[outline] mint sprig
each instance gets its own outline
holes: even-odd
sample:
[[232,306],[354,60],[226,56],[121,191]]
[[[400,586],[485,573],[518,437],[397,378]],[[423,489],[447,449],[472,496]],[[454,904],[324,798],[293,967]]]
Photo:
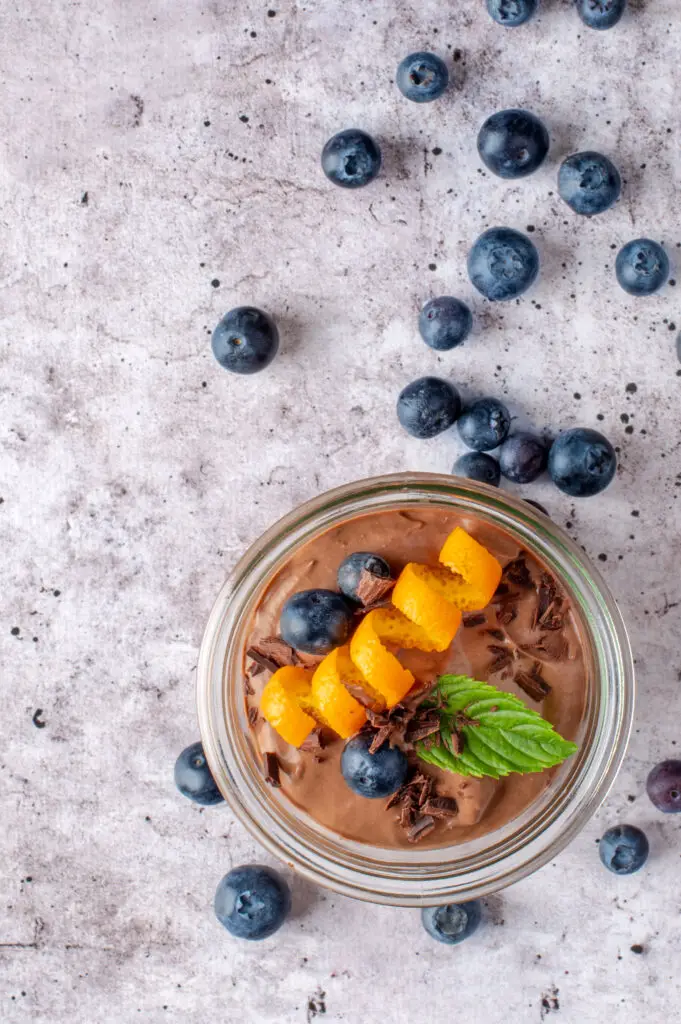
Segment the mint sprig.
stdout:
[[435,707],[440,715],[440,733],[416,744],[417,755],[428,763],[464,776],[500,778],[512,773],[525,774],[538,772],[561,763],[578,749],[575,744],[562,738],[548,721],[524,704],[522,700],[491,685],[466,676],[444,675],[438,680],[437,689],[424,706]]

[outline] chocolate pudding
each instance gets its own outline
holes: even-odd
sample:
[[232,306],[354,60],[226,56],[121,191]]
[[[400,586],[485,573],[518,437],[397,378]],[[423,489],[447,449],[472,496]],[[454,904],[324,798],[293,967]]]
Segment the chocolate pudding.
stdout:
[[[502,582],[491,603],[483,611],[466,613],[451,646],[441,654],[412,650],[397,651],[400,661],[415,674],[417,690],[446,673],[470,676],[515,695],[550,722],[563,738],[579,743],[590,669],[578,618],[550,573],[501,529],[461,513],[419,507],[412,510],[380,512],[359,516],[328,530],[299,549],[268,585],[257,605],[244,650],[267,650],[267,639],[278,635],[281,606],[295,592],[311,588],[336,589],[337,568],[345,557],[358,550],[383,556],[396,577],[408,561],[436,565],[441,547],[454,527],[463,527],[505,567]],[[526,775],[514,774],[499,780],[464,777],[414,759],[413,771],[429,780],[427,786],[455,812],[439,816],[421,836],[415,834],[398,803],[361,797],[350,789],[341,775],[340,760],[345,741],[322,729],[321,744],[305,744],[301,750],[287,744],[258,712],[260,695],[276,664],[261,656],[255,661],[245,653],[246,697],[254,750],[286,797],[322,825],[351,840],[387,848],[449,846],[486,835],[513,820],[547,788],[556,769]],[[313,667],[322,659],[299,653],[300,663]]]

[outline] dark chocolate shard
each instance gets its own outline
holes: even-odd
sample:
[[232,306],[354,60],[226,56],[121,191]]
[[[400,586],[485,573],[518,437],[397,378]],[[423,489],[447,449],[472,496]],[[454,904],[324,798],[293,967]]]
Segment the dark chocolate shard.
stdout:
[[408,796],[402,800],[400,817],[399,822],[402,828],[406,829],[410,829],[415,819],[415,808],[412,796]]
[[507,640],[506,635],[503,630],[496,628],[489,628],[484,630],[484,634],[485,633],[490,636],[494,639],[500,642],[503,642]]
[[532,577],[526,562],[525,556],[522,554],[506,565],[504,569],[502,578],[511,583],[524,589],[530,589],[533,585]]
[[487,620],[485,612],[476,612],[474,613],[468,613],[463,615],[463,624],[464,628],[473,628],[485,624]]
[[458,815],[458,805],[455,798],[440,796],[431,796],[423,807],[423,813],[432,817],[446,819]]
[[275,664],[277,668],[295,666],[299,660],[294,649],[281,638],[277,636],[270,636],[261,639],[248,650],[247,655],[257,661],[253,652]]
[[371,710],[380,706],[375,698],[369,695],[360,685],[346,682],[344,682],[344,686],[348,693],[364,707]]
[[252,706],[248,708],[248,713],[247,715],[250,726],[253,727],[255,726],[258,720],[259,716],[259,712],[257,706]]
[[513,622],[517,615],[517,609],[512,606],[507,606],[499,611],[497,614],[497,622],[502,626],[507,626]]
[[365,608],[378,602],[382,601],[385,596],[390,592],[395,585],[396,580],[392,578],[379,576],[366,569],[362,569],[356,591],[357,598]]
[[406,729],[404,738],[406,743],[413,744],[439,731],[440,727],[440,716],[437,709],[424,709],[413,716]]
[[256,693],[248,677],[245,677],[244,682],[244,691],[247,696],[252,696]]
[[377,730],[372,740],[368,750],[369,754],[372,755],[378,752],[385,742],[392,738],[395,731],[396,727],[393,723],[388,723]]
[[537,676],[521,670],[516,673],[514,678],[516,683],[529,697],[538,702],[544,700],[551,692],[551,687],[541,676]]
[[280,766],[279,759],[276,753],[272,752],[265,752],[263,756],[265,772],[265,779],[266,783],[276,788],[280,787]]
[[407,832],[407,838],[410,843],[415,843],[423,839],[435,829],[435,821],[432,816],[424,814],[415,820]]

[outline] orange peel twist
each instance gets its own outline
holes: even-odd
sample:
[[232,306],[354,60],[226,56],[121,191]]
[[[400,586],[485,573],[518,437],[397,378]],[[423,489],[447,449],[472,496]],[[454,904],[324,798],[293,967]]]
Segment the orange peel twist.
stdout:
[[448,537],[439,555],[439,567],[409,562],[400,574],[392,593],[392,607],[374,609],[364,616],[349,643],[334,650],[323,659],[314,671],[287,667],[275,672],[263,690],[259,708],[263,716],[287,742],[299,747],[319,722],[344,738],[354,735],[366,721],[366,709],[349,691],[358,688],[376,705],[390,708],[403,699],[415,683],[414,675],[402,665],[389,647],[441,652],[449,647],[461,623],[462,612],[482,609],[490,602],[501,580],[502,567],[489,551],[458,526]]

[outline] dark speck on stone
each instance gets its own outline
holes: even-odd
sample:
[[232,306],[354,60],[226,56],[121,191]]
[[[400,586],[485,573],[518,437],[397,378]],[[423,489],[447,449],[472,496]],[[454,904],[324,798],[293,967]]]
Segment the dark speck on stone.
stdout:
[[640,944],[633,944],[630,948],[632,953],[639,955],[644,953],[644,947]]
[[267,14],[269,18],[273,18],[275,17],[277,12],[273,9],[269,9],[267,13]]
[[628,795],[627,800],[631,803],[635,802],[636,798],[635,795]]
[[55,597],[59,597],[61,593],[61,591],[57,589],[56,588],[53,592],[53,596]]
[[457,62],[461,60],[462,56],[462,51],[459,49],[455,49],[453,52],[453,58],[454,62]]
[[442,150],[440,147],[434,147],[432,150],[432,154],[437,156],[442,154]]
[[629,394],[635,394],[637,391],[637,385],[634,383],[628,383],[626,386],[625,391]]
[[216,278],[211,281],[211,283],[212,287],[216,289],[220,287],[220,283],[219,279]]
[[629,425],[625,427],[625,433],[629,435],[633,434],[635,428],[631,425]]
[[205,127],[209,127],[211,123],[210,120],[205,119],[203,123]]
[[32,722],[36,728],[41,729],[45,728],[46,722],[42,720],[43,710],[42,708],[37,708],[32,717]]
[[636,518],[637,518],[641,515],[640,514],[639,510],[632,510],[631,515]]
[[607,560],[607,554],[601,552],[598,556],[599,561],[604,562],[608,561]]
[[581,395],[579,392],[575,392],[573,396],[575,400],[581,400]]
[[13,627],[11,630],[11,635],[16,636],[20,635],[20,628],[18,627]]
[[82,205],[88,205],[89,199],[89,195],[88,191],[85,191],[82,195],[80,201]]
[[432,271],[434,271],[438,268],[437,267],[435,263],[431,263],[428,265],[428,269]]
[[526,231],[527,229],[528,233],[532,233],[535,232],[535,226],[533,225],[527,225]]
[[606,418],[604,416],[602,413],[598,413],[596,418],[598,419],[596,420],[602,421]]
[[243,114],[239,116],[239,120],[243,123],[247,123],[249,121],[249,117],[247,115]]

